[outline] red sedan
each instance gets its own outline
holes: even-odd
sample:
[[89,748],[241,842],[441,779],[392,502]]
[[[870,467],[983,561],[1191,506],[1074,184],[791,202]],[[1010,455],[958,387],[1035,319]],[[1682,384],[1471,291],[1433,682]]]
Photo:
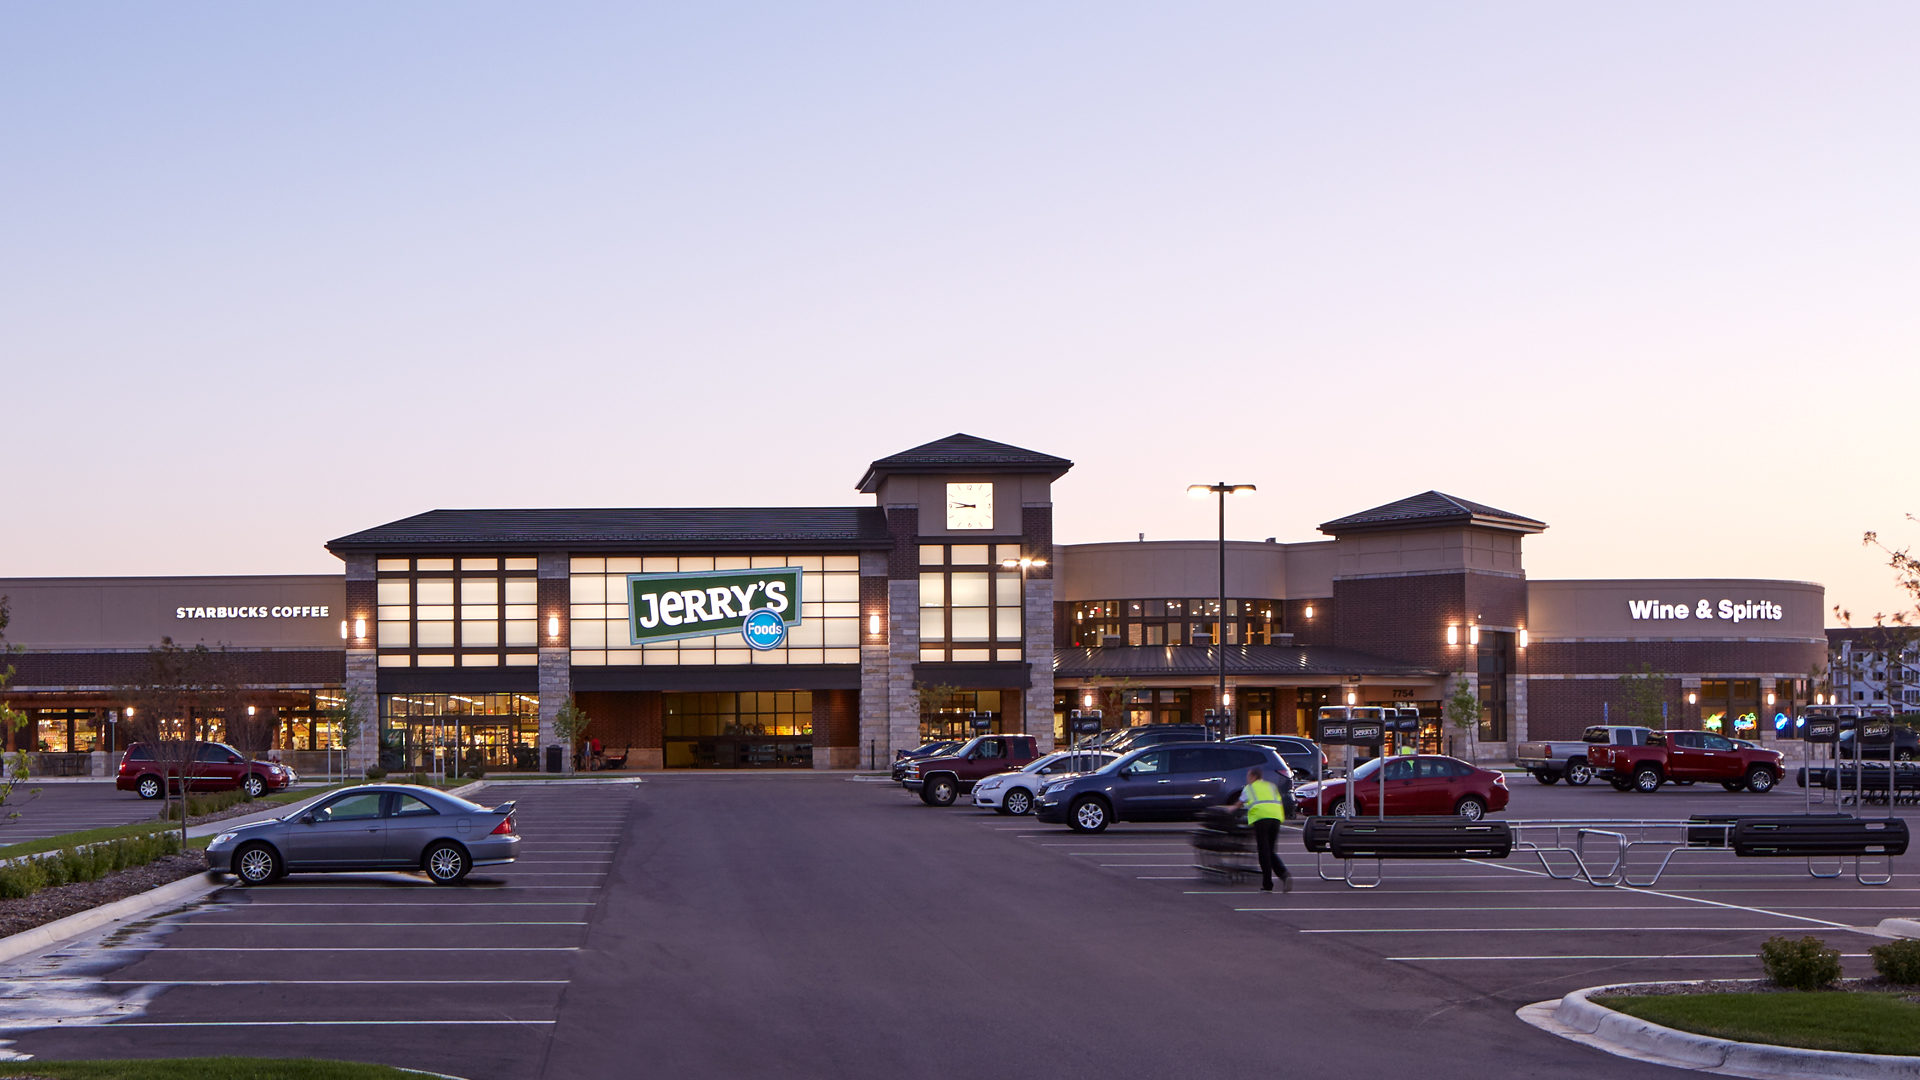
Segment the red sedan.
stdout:
[[[1353,769],[1354,791],[1359,816],[1377,815],[1382,789],[1380,771],[1384,759],[1386,813],[1390,815],[1459,815],[1476,821],[1486,813],[1504,810],[1510,798],[1504,775],[1445,755],[1418,755],[1376,759]],[[1331,779],[1317,784],[1309,783],[1295,789],[1295,796],[1305,814],[1346,815],[1347,779]]]

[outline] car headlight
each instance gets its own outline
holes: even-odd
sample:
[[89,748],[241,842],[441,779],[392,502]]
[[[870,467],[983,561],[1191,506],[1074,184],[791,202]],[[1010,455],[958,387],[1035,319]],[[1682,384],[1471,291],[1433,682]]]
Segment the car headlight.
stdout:
[[996,790],[1003,786],[1006,782],[1004,778],[996,777],[989,777],[977,782],[975,786],[975,790]]
[[237,834],[232,832],[227,832],[216,836],[209,846],[219,846],[231,842],[236,838]]

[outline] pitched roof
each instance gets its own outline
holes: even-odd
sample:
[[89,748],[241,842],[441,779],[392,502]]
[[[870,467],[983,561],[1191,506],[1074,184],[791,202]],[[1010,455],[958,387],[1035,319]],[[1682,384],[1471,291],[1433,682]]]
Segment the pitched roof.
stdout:
[[[1226,646],[1226,671],[1229,676],[1335,676],[1354,675],[1431,677],[1438,671],[1347,649],[1323,646],[1230,646]],[[1210,676],[1218,673],[1220,660],[1211,646],[1113,646],[1098,648],[1086,647],[1054,650],[1055,679],[1110,677]]]
[[1522,533],[1539,533],[1548,527],[1544,522],[1431,490],[1426,492],[1321,524],[1318,529],[1333,536],[1373,530],[1388,530],[1442,526],[1470,526]]
[[334,553],[377,550],[648,550],[843,550],[884,549],[891,545],[883,511],[876,507],[824,508],[671,508],[434,510],[335,539],[325,546]]
[[1070,460],[961,433],[957,433],[874,461],[857,486],[862,493],[875,493],[881,480],[892,474],[937,473],[1047,473],[1054,480],[1074,466]]

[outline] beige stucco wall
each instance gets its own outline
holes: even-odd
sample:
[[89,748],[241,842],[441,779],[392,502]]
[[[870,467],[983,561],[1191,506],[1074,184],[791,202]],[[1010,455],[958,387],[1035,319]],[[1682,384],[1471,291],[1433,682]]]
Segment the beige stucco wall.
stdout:
[[[11,621],[6,633],[8,643],[34,650],[145,649],[157,644],[164,635],[183,645],[205,644],[255,648],[342,648],[339,621],[345,617],[345,577],[321,575],[266,576],[0,579],[0,595],[9,597]],[[222,608],[265,609],[258,617],[202,617],[190,609]]]
[[1335,573],[1341,577],[1391,576],[1462,572],[1467,571],[1514,575],[1522,575],[1521,534],[1469,528],[1435,528],[1395,532],[1361,533],[1337,540]]
[[[1528,628],[1534,640],[1623,639],[1704,639],[1824,641],[1825,603],[1823,587],[1817,583],[1756,579],[1620,579],[1612,580],[1533,580],[1528,583]],[[1686,608],[1687,618],[1634,618],[1632,604],[1648,602]],[[1722,617],[1722,601],[1730,605],[1770,604],[1778,606],[1780,617]],[[1700,616],[1700,602],[1706,601],[1708,617]]]

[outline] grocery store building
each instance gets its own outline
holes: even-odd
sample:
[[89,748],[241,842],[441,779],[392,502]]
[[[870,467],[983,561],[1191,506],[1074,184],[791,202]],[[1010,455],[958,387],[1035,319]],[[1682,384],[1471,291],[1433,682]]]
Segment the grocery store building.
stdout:
[[12,738],[77,772],[82,754],[107,748],[148,651],[162,636],[231,653],[284,753],[319,755],[337,739],[328,711],[349,689],[378,715],[349,755],[395,768],[430,767],[454,752],[502,770],[548,768],[554,715],[569,697],[594,720],[589,730],[625,768],[869,767],[930,736],[964,733],[974,716],[994,729],[1056,739],[1068,710],[1101,708],[1109,723],[1193,720],[1216,708],[1224,652],[1230,711],[1240,732],[1306,732],[1320,704],[1412,704],[1427,721],[1423,743],[1459,747],[1439,722],[1442,703],[1463,678],[1479,701],[1482,756],[1500,757],[1525,737],[1567,737],[1619,705],[1619,676],[1646,668],[1666,674],[1672,724],[1768,738],[1792,735],[1792,718],[1825,676],[1824,594],[1807,582],[1736,580],[1527,581],[1521,545],[1545,523],[1433,491],[1325,522],[1323,540],[1225,544],[1225,602],[1216,540],[1054,545],[1053,485],[1073,467],[1065,458],[958,434],[872,462],[856,486],[870,504],[821,508],[435,510],[338,538],[325,545],[344,563],[340,576],[6,580],[18,672],[8,697],[32,722]]

